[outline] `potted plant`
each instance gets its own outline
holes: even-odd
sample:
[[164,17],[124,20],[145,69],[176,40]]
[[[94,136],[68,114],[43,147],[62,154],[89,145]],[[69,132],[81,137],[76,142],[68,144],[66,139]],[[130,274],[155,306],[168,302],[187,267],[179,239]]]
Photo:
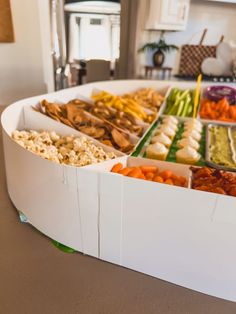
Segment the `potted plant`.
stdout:
[[177,50],[179,49],[177,46],[169,44],[166,43],[164,37],[164,33],[162,30],[159,41],[155,42],[147,43],[142,47],[138,50],[138,52],[153,51],[155,51],[153,55],[153,64],[158,67],[160,67],[163,65],[165,58],[165,54],[173,50]]

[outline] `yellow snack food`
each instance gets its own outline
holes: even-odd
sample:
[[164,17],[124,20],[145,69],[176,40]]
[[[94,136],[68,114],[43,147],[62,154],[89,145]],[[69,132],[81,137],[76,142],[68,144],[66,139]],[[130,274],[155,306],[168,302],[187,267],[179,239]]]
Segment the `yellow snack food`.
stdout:
[[141,120],[145,122],[150,123],[155,119],[156,115],[154,114],[147,114],[143,106],[140,105],[139,102],[132,98],[128,94],[124,96],[116,96],[104,91],[101,91],[101,92],[97,94],[92,96],[92,97],[95,101],[95,103],[101,103],[106,106],[114,108],[130,114],[135,118],[139,120]]

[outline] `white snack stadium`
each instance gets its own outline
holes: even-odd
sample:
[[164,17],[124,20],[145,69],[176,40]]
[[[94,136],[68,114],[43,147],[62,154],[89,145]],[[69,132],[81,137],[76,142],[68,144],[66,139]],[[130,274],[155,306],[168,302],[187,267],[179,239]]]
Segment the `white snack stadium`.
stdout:
[[[16,208],[24,214],[32,225],[49,237],[80,252],[198,291],[236,302],[236,199],[233,197],[140,180],[118,175],[110,172],[111,167],[118,162],[130,165],[157,165],[160,170],[169,169],[180,175],[184,176],[190,181],[190,166],[126,156],[116,151],[118,158],[101,163],[79,168],[55,163],[44,159],[23,148],[10,137],[14,130],[28,129],[54,131],[61,135],[71,135],[80,136],[81,133],[32,109],[41,99],[64,102],[75,98],[79,95],[89,98],[94,88],[117,94],[129,93],[144,86],[167,91],[168,87],[191,88],[196,87],[191,83],[161,81],[129,80],[121,81],[97,82],[53,93],[30,98],[19,101],[6,108],[1,117],[2,124],[8,193]],[[92,140],[107,151],[115,150]]]

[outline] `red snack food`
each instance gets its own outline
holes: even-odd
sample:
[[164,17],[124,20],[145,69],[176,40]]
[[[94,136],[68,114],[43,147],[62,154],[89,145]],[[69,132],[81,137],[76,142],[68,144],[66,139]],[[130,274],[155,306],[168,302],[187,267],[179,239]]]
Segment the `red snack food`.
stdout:
[[192,167],[189,169],[191,169],[193,173],[192,186],[193,189],[221,194],[225,195],[236,196],[236,176],[233,174],[222,170],[207,168],[209,167],[197,168]]

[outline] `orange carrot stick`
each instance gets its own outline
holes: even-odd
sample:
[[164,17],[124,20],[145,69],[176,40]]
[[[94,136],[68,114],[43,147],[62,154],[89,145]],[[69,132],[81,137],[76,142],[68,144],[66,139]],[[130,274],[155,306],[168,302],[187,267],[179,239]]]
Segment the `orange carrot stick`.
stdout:
[[143,173],[146,174],[152,172],[153,173],[158,172],[158,168],[154,166],[141,166],[140,168]]
[[130,167],[126,167],[124,168],[117,173],[124,175],[125,176],[126,176],[134,169]]
[[129,177],[138,178],[142,172],[141,171],[140,169],[136,167],[137,168],[133,168],[132,170],[128,175]]
[[142,172],[141,172],[138,177],[140,179],[146,180],[146,178]]
[[164,180],[171,178],[171,177],[173,173],[173,172],[169,170],[166,170],[162,172],[159,174]]
[[118,173],[123,167],[122,163],[118,163],[116,164],[112,167],[111,172]]
[[153,179],[154,182],[163,183],[164,181],[162,177],[158,175],[157,177],[156,175]]
[[164,184],[165,182],[165,184],[174,185],[173,181],[170,179],[166,179],[168,180],[165,180]]
[[146,174],[146,180],[152,180],[154,177],[154,173],[153,172],[149,172],[147,173]]

